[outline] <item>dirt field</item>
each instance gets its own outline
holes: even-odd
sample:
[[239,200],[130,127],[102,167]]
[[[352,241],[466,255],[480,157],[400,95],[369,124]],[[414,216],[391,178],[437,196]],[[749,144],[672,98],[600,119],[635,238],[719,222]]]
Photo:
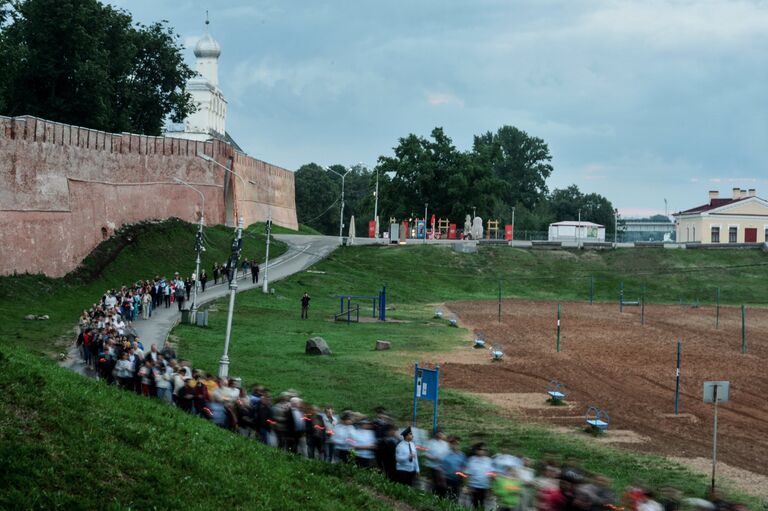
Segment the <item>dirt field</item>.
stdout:
[[[472,349],[469,339],[466,348],[441,358],[441,384],[483,394],[490,400],[535,420],[570,429],[581,427],[587,406],[593,404],[608,411],[611,421],[607,439],[611,437],[626,448],[684,458],[711,458],[713,413],[712,405],[702,403],[702,383],[706,380],[731,380],[731,401],[719,407],[718,460],[766,476],[768,470],[768,310],[747,309],[747,355],[742,355],[740,308],[721,308],[720,328],[716,331],[714,307],[645,306],[646,326],[640,326],[640,307],[626,307],[621,315],[617,306],[562,302],[561,353],[556,352],[556,302],[504,301],[502,323],[497,322],[497,302],[460,302],[448,304],[463,326],[484,334],[488,346],[499,343],[506,353],[502,362],[491,362],[488,350]],[[545,397],[547,383],[554,378],[566,385],[569,407],[537,406]],[[683,339],[680,416],[674,417],[676,345],[678,336]]]

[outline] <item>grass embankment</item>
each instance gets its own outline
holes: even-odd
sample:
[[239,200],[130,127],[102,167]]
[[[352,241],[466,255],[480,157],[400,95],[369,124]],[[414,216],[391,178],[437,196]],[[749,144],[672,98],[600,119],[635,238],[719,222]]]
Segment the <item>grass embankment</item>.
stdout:
[[229,432],[163,404],[86,378],[58,367],[54,363],[21,348],[0,345],[0,474],[0,509],[231,509],[328,510],[349,509],[384,510],[399,509],[392,500],[396,498],[422,510],[450,509],[447,505],[428,496],[410,493],[373,474],[319,462],[307,462]]
[[[403,509],[398,500],[420,510],[451,509],[446,503],[396,487],[377,475],[336,465],[300,460],[218,428],[161,403],[118,390],[63,369],[42,354],[56,351],[72,341],[71,331],[80,311],[91,304],[105,289],[157,274],[191,273],[194,261],[192,243],[196,227],[179,220],[133,226],[100,245],[78,271],[60,280],[30,275],[0,277],[0,389],[0,487],[0,509],[308,509]],[[214,226],[206,229],[205,269],[227,257],[233,230]],[[251,226],[245,233],[244,257],[263,259],[264,225]],[[24,321],[24,314],[50,314],[50,321]],[[272,241],[271,256],[285,252],[285,244]],[[60,346],[53,340],[65,336]]]
[[[127,227],[99,245],[83,262],[79,268],[63,278],[49,278],[42,275],[21,275],[0,277],[0,340],[20,344],[38,351],[48,353],[59,350],[72,341],[72,329],[83,309],[89,308],[107,289],[160,275],[171,277],[177,270],[183,276],[189,276],[195,269],[194,240],[197,226],[175,219],[154,223],[143,223]],[[233,230],[222,226],[204,228],[206,250],[202,256],[201,268],[205,268],[212,284],[211,268],[215,260],[221,264],[229,257]],[[244,231],[243,257],[263,261],[265,248],[264,224],[255,224]],[[286,251],[286,244],[272,240],[270,257],[276,257]],[[48,321],[28,321],[23,319],[26,314],[49,315]]]
[[[309,402],[369,412],[377,405],[386,406],[402,423],[410,420],[412,383],[408,368],[424,352],[438,352],[456,347],[468,332],[448,327],[446,322],[432,319],[435,304],[453,299],[496,299],[501,278],[504,297],[588,300],[590,274],[595,276],[595,299],[616,300],[620,281],[624,281],[628,299],[645,284],[648,302],[676,302],[680,299],[714,300],[715,288],[720,286],[722,303],[765,303],[768,293],[767,255],[757,251],[673,251],[660,249],[622,250],[605,252],[533,251],[504,248],[482,248],[478,254],[457,254],[442,246],[344,248],[311,269],[322,273],[302,273],[275,284],[276,294],[246,293],[238,297],[230,353],[230,373],[242,376],[247,383],[260,382],[277,391],[292,387],[300,390]],[[448,431],[462,434],[466,440],[484,439],[495,447],[540,459],[549,453],[582,460],[585,468],[612,477],[618,489],[639,478],[656,487],[671,483],[691,495],[704,495],[707,480],[658,457],[633,454],[620,450],[599,447],[540,428],[514,423],[495,410],[457,391],[441,391],[440,422]],[[218,301],[210,314],[210,329],[181,326],[174,331],[181,338],[179,350],[199,367],[216,370],[223,338],[226,304]],[[384,282],[388,287],[389,318],[397,321],[348,325],[328,320],[339,308],[339,294],[374,295]],[[332,357],[308,357],[303,354],[305,339],[318,334],[328,341],[334,353]],[[299,299],[305,290],[312,296],[310,320],[299,320]],[[391,340],[394,349],[384,352],[372,351],[376,339]],[[429,428],[430,402],[420,408],[421,426]],[[361,315],[370,314],[369,302],[361,302]]]

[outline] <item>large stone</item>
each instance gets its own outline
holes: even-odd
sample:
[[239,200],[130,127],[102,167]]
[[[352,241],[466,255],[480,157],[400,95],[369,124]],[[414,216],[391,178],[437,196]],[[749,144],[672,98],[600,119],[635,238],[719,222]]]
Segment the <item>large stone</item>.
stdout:
[[305,353],[311,355],[331,355],[332,353],[326,341],[321,337],[313,337],[306,340]]
[[378,351],[389,350],[391,347],[391,342],[382,340],[378,340],[376,341],[375,350]]

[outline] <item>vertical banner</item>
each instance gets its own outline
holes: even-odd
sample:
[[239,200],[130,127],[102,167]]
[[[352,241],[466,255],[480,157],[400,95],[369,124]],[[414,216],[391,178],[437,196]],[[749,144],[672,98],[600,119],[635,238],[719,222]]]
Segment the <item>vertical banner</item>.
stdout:
[[409,222],[405,220],[402,224],[402,231],[400,234],[400,240],[403,241],[410,237],[409,226]]
[[375,238],[376,236],[376,221],[374,220],[369,220],[368,225],[368,237],[371,238]]
[[449,225],[448,239],[456,239],[456,224],[452,224],[454,223],[450,224]]
[[505,227],[505,240],[510,241],[513,239],[513,228],[512,224],[506,224]]

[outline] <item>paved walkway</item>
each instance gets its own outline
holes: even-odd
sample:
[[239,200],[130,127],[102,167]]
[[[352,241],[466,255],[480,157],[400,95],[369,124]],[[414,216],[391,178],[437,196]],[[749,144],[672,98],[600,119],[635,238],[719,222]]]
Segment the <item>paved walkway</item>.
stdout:
[[[338,237],[307,235],[274,235],[274,238],[287,244],[289,249],[282,255],[270,261],[268,271],[269,288],[275,282],[307,268],[326,257],[340,245]],[[136,334],[147,352],[152,344],[157,344],[161,350],[171,330],[182,319],[177,305],[173,304],[170,308],[161,307],[153,312],[151,319],[135,321],[133,326]],[[215,285],[208,285],[205,293],[198,292],[198,307],[228,295],[229,288],[226,282]],[[72,346],[68,357],[61,365],[84,375],[93,376],[93,372],[82,362],[77,348]],[[263,261],[260,265],[259,283],[253,285],[250,274],[244,277],[240,271],[237,293],[261,287],[265,272]]]

